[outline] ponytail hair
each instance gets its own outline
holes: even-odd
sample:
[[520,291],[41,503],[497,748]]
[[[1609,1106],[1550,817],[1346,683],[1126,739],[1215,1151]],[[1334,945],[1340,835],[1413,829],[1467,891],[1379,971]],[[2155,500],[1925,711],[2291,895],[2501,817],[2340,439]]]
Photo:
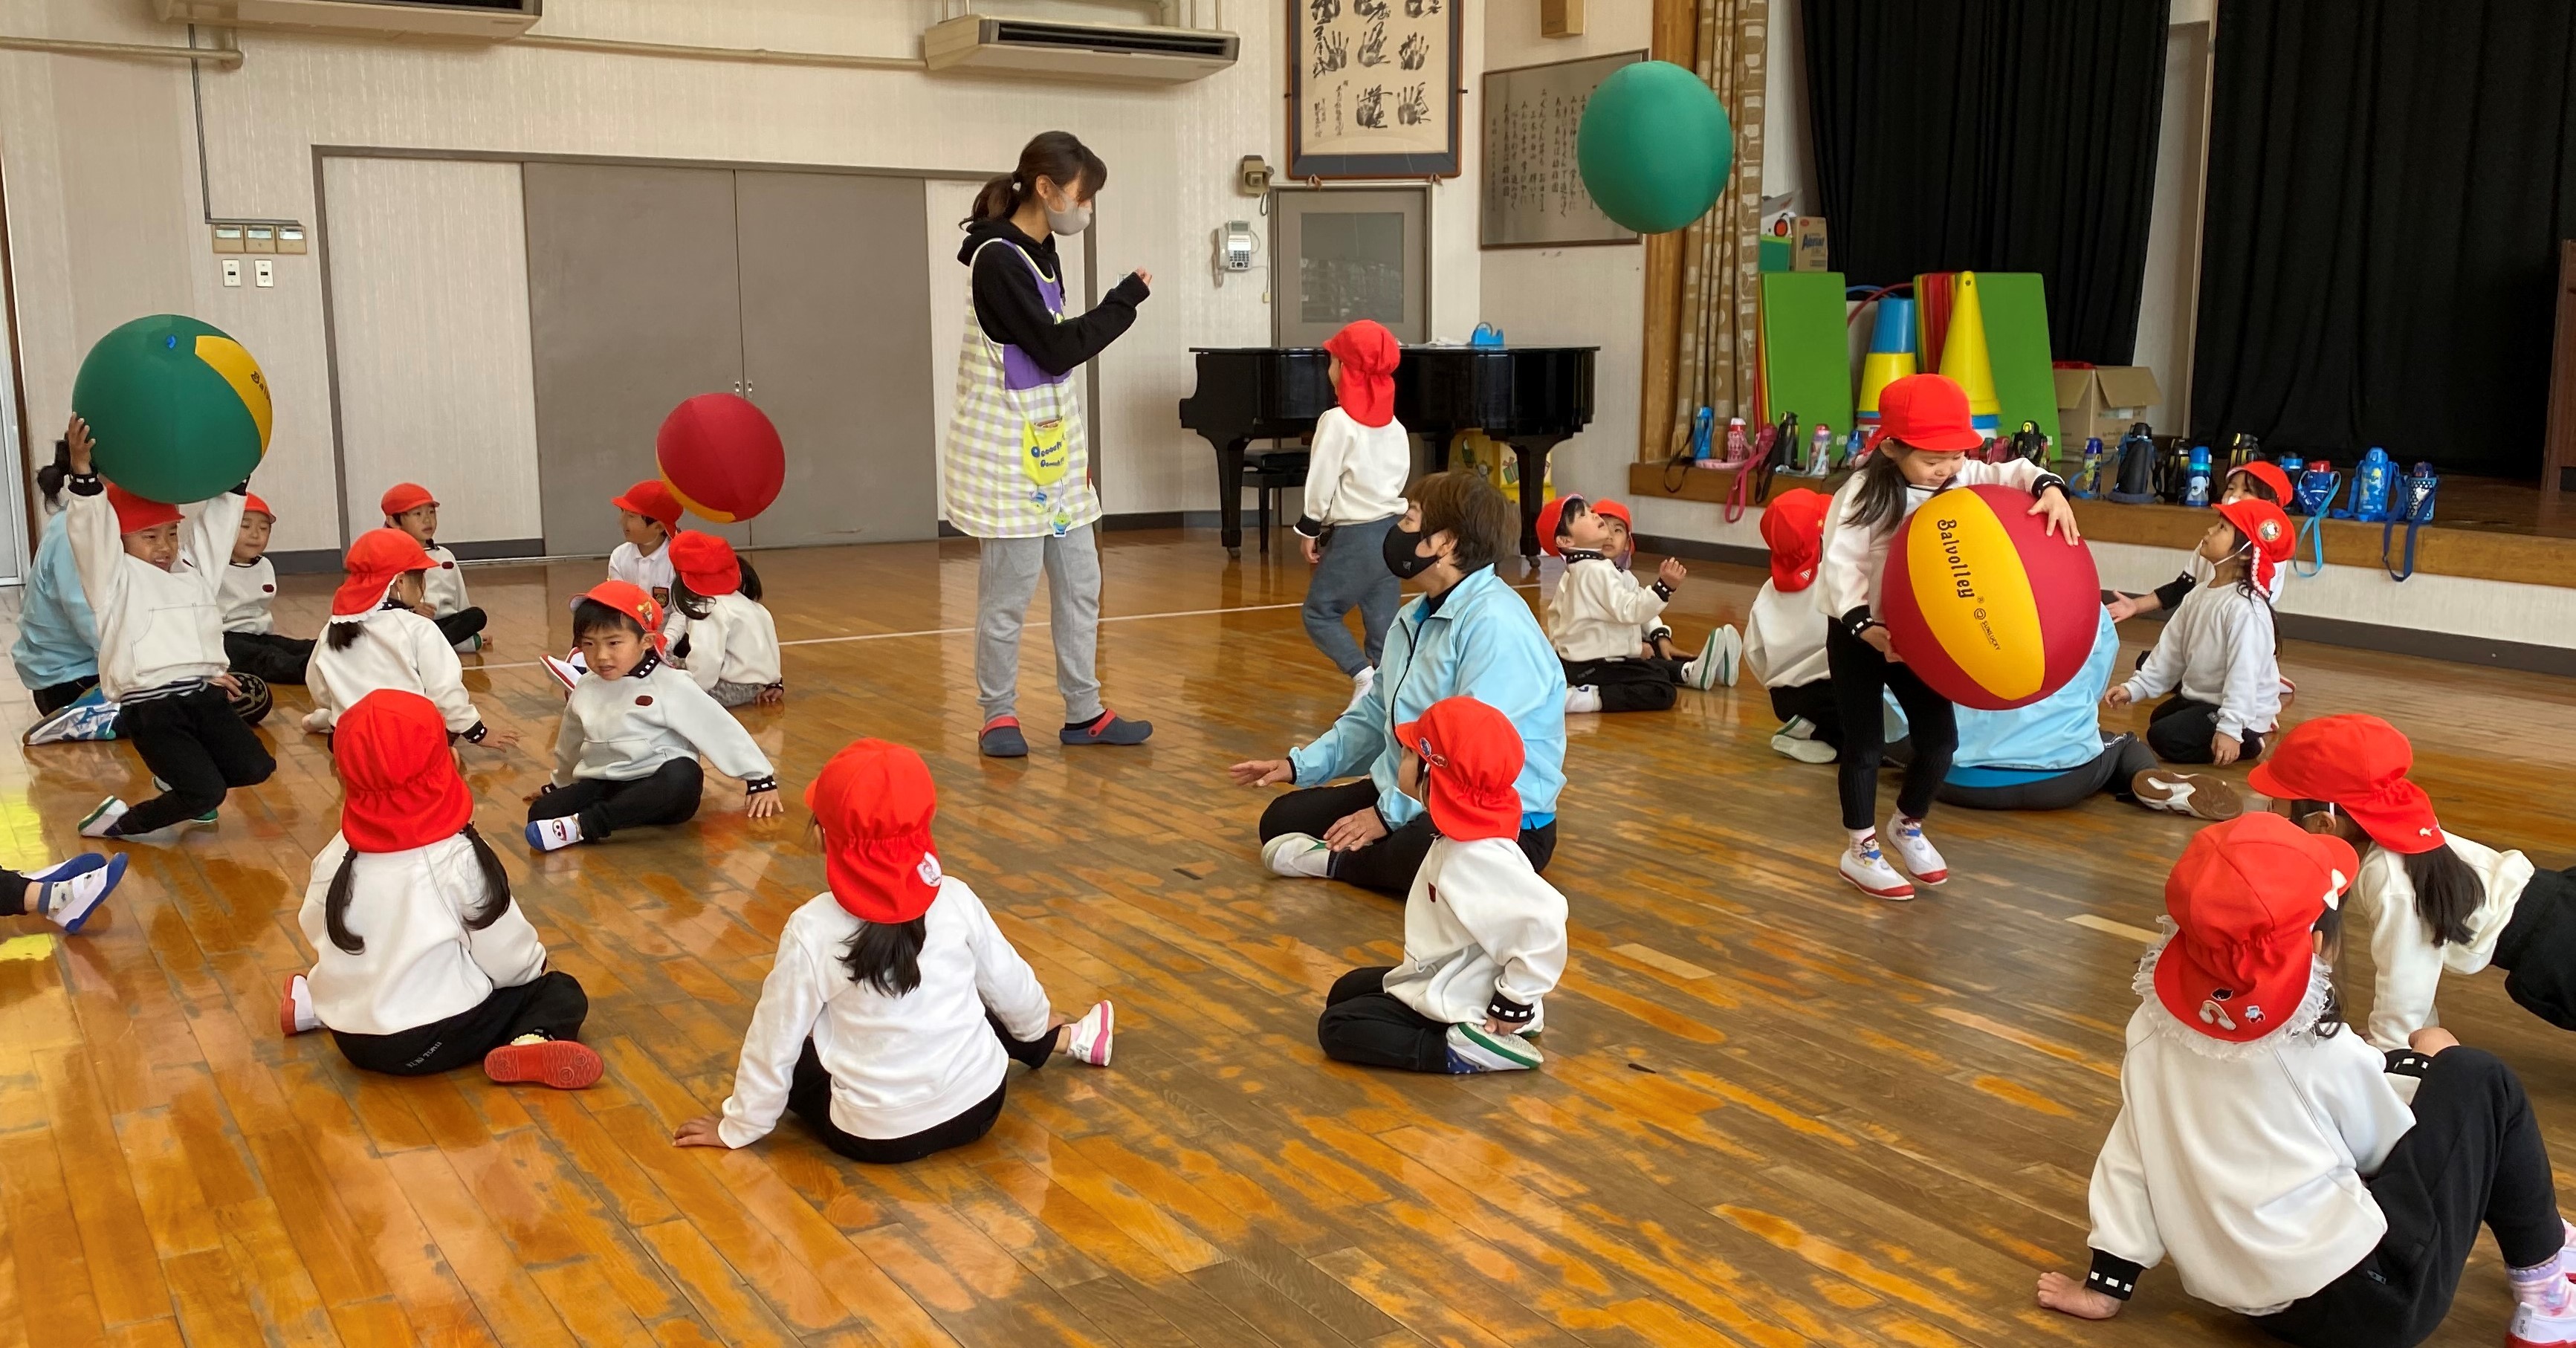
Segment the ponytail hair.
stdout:
[[672,607],[691,620],[702,620],[709,616],[711,600],[689,588],[675,572],[670,586],[671,602]]
[[2401,854],[2402,866],[2414,891],[2417,914],[2430,931],[2434,944],[2465,944],[2470,938],[2467,919],[2485,902],[2485,885],[2475,871],[2446,844],[2421,853]]
[[736,558],[739,575],[738,592],[746,599],[756,603],[762,602],[763,590],[759,576],[747,559]]
[[70,474],[70,452],[67,439],[57,439],[53,461],[36,470],[35,479],[47,508],[53,510],[61,508],[60,494]]
[[1903,518],[1908,483],[1896,458],[1897,452],[1912,453],[1911,447],[1889,437],[1880,443],[1860,468],[1853,502],[1841,523],[1845,526],[1866,529],[1873,533],[1890,528]]
[[347,954],[363,953],[365,942],[346,926],[346,916],[353,889],[353,868],[357,854],[354,849],[346,849],[326,893],[326,930],[334,946]]
[[2312,1028],[2315,1037],[2321,1040],[2334,1038],[2345,1026],[2344,1012],[2337,975],[2334,971],[2339,957],[2343,932],[2341,910],[2329,904],[2312,925],[2328,967],[2325,976],[2327,985],[2320,1013]]
[[1014,173],[988,179],[976,196],[969,216],[959,224],[963,229],[981,222],[1010,218],[1036,193],[1036,180],[1042,175],[1078,199],[1097,193],[1106,185],[1107,169],[1103,161],[1070,132],[1049,130],[1036,136],[1025,145]]
[[[465,914],[465,926],[476,931],[487,929],[512,907],[513,896],[508,875],[498,856],[469,821],[460,832],[473,852],[484,881],[485,899],[481,908]],[[347,928],[346,917],[354,886],[353,867],[358,853],[354,849],[346,851],[326,894],[326,931],[335,947],[348,954],[361,954],[365,947],[363,939]]]
[[364,621],[327,621],[324,640],[329,649],[336,651],[345,651],[357,641],[364,625]]
[[926,920],[918,917],[903,923],[863,923],[845,947],[843,961],[854,982],[872,986],[882,994],[893,998],[907,995],[921,984],[918,957],[926,939]]

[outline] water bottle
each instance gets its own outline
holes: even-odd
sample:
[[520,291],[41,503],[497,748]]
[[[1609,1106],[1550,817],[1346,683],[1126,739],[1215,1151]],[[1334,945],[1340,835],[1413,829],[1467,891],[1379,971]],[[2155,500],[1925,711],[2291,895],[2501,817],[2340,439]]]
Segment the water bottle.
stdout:
[[2337,512],[2337,517],[2363,522],[2383,522],[2388,519],[2395,466],[2382,447],[2372,446],[2356,466],[2348,511]]
[[2191,448],[2184,486],[2182,504],[2189,507],[2207,507],[2210,503],[2209,493],[2211,469],[2210,451],[2205,444],[2196,444]]
[[1841,459],[1834,466],[1838,468],[1855,466],[1867,451],[1867,433],[1863,428],[1855,426],[1851,431],[1845,443]]
[[[2303,459],[2295,453],[2286,453],[2277,461],[2277,465],[2292,484],[2295,492],[2295,486],[2304,469]],[[2290,502],[2282,502],[2285,513],[2290,509]]]
[[2396,517],[2418,525],[2431,522],[2439,478],[2429,461],[2418,461],[2405,479],[2402,498],[2402,506]]
[[1747,434],[1745,421],[1739,416],[1729,420],[1722,463],[1728,466],[1740,465],[1753,457],[1753,448]]
[[1712,459],[1715,451],[1712,441],[1713,410],[1704,404],[1694,412],[1690,442],[1691,458],[1703,466]]
[[1808,458],[1802,470],[1804,476],[1823,477],[1828,470],[1828,463],[1833,450],[1833,437],[1828,424],[1820,422],[1815,426],[1811,439]]
[[2077,497],[2084,499],[2095,499],[2105,490],[2101,481],[2105,446],[2098,436],[2087,437],[2080,468],[2077,474]]
[[2321,516],[2327,514],[2341,486],[2340,476],[2334,472],[2330,460],[2319,459],[2306,463],[2304,471],[2296,480],[2292,508],[2302,515]]
[[2112,502],[2128,504],[2153,503],[2156,499],[2156,449],[2148,422],[2136,422],[2120,440],[2115,482],[2107,496]]

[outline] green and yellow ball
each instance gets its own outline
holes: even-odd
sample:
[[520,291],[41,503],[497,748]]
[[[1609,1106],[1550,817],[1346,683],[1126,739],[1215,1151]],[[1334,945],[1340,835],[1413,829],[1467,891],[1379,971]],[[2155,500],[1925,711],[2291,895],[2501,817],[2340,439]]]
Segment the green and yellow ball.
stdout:
[[138,496],[174,505],[209,499],[248,479],[265,456],[273,420],[270,390],[256,359],[228,334],[191,317],[163,314],[133,320],[109,332],[85,356],[73,389],[73,411],[86,421],[95,444],[95,467],[104,477]]

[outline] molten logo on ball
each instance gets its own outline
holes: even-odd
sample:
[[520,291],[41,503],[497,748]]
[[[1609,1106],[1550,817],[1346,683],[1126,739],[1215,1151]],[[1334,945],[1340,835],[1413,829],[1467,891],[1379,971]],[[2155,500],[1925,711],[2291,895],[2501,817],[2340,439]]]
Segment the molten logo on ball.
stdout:
[[2088,550],[2046,535],[2043,521],[2028,514],[2031,497],[2011,488],[1989,485],[1939,492],[1904,523],[1892,543],[1882,587],[1883,615],[1898,653],[1932,689],[1962,705],[1999,711],[2033,703],[2064,686],[2090,654],[2099,608],[2098,577]]

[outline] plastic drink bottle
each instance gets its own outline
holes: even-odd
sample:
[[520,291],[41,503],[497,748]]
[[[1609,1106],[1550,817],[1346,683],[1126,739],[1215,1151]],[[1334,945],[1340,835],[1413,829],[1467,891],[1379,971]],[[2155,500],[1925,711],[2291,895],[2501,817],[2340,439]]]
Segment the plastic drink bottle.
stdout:
[[2182,504],[2191,507],[2207,507],[2210,503],[2209,491],[2211,468],[2210,452],[2207,445],[2195,445],[2191,448],[2183,495]]

